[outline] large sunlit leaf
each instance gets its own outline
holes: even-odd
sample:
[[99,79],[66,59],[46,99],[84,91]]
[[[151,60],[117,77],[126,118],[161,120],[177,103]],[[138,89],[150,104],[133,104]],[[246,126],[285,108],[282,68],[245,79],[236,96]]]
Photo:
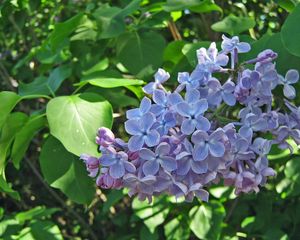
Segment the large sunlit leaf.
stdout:
[[71,74],[71,69],[69,65],[63,65],[56,68],[50,73],[49,77],[40,76],[33,81],[33,82],[25,84],[26,83],[20,83],[19,90],[19,94],[22,96],[41,94],[47,95],[54,94],[58,89],[64,80],[66,80]]
[[88,175],[83,162],[76,156],[67,151],[62,144],[58,140],[51,136],[50,136],[43,145],[40,157],[40,163],[42,172],[44,177],[48,184],[55,188],[59,189],[73,201],[80,203],[89,204],[93,198],[95,190],[94,186],[94,182]]
[[300,57],[300,44],[299,46],[300,38],[299,24],[300,20],[300,5],[299,3],[288,17],[282,27],[282,32],[281,37],[283,41],[283,43],[286,49],[292,54]]
[[27,150],[32,139],[36,133],[38,131],[45,126],[46,122],[46,120],[45,116],[37,115],[39,116],[33,116],[29,118],[29,119],[20,130],[16,133],[12,149],[11,156],[14,165],[18,170],[20,166],[20,162],[22,159]]
[[16,94],[17,93],[6,91],[2,91],[4,92],[0,92],[0,131],[6,119],[9,114],[20,100],[22,98]]
[[117,56],[119,60],[131,73],[136,74],[145,68],[148,67],[155,71],[161,66],[163,58],[163,51],[165,47],[165,39],[159,34],[155,32],[151,31],[145,32],[133,32],[124,34],[119,37],[117,43]]
[[207,12],[216,11],[222,12],[222,8],[221,8],[211,0],[167,0],[166,4],[163,7],[164,10],[170,12],[174,11],[178,11],[188,9],[194,12],[203,13]]
[[19,112],[15,112],[15,113],[10,114],[7,119],[7,120],[3,126],[0,139],[0,176],[3,171],[5,167],[5,163],[9,149],[15,137],[15,136],[24,125],[28,119],[27,115],[23,113]]
[[190,228],[193,232],[198,238],[207,240],[214,239],[219,239],[222,229],[222,225],[223,219],[225,216],[225,210],[222,204],[216,201],[210,201],[210,202],[199,206],[195,206],[190,210],[189,215],[189,216],[191,220],[190,224]]
[[78,156],[83,153],[87,153],[93,155],[98,155],[95,139],[98,128],[103,127],[111,128],[112,124],[112,108],[110,104],[99,95],[92,93],[85,93],[80,95],[65,96],[54,98],[48,103],[46,112],[51,134],[61,141],[62,143],[68,151]]
[[213,24],[211,27],[214,31],[220,32],[227,33],[233,36],[233,35],[237,35],[249,29],[254,27],[256,23],[254,22],[256,21],[251,18],[247,17],[239,17],[232,15],[230,15],[226,17],[221,21]]
[[144,82],[142,80],[136,79],[115,78],[104,78],[91,75],[92,76],[87,76],[82,79],[82,81],[77,85],[84,85],[88,83],[95,86],[105,88],[113,88],[125,86],[140,85],[142,85]]

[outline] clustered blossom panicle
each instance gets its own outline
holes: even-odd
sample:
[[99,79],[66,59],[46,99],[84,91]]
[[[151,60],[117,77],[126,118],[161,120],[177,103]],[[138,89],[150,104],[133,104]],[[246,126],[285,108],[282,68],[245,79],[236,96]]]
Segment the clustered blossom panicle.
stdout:
[[[222,180],[226,186],[234,186],[236,194],[257,191],[266,183],[268,177],[275,175],[275,171],[269,166],[267,157],[272,145],[276,144],[280,148],[286,148],[293,149],[287,140],[292,139],[300,145],[300,108],[288,101],[296,97],[296,92],[293,86],[299,79],[299,73],[295,70],[290,70],[282,77],[276,70],[274,61],[278,55],[269,49],[262,52],[255,58],[239,65],[238,54],[250,51],[249,43],[240,42],[238,37],[228,38],[223,35],[222,49],[219,53],[216,44],[212,43],[208,49],[200,48],[197,52],[198,64],[192,73],[183,72],[178,74],[179,85],[173,92],[165,89],[162,84],[171,77],[165,70],[159,69],[155,75],[155,81],[148,84],[143,88],[148,97],[143,98],[139,108],[128,110],[126,116],[125,128],[130,137],[128,142],[115,138],[114,134],[107,128],[100,128],[97,135],[96,141],[102,154],[100,159],[83,154],[81,158],[85,161],[90,176],[97,178],[96,182],[99,187],[106,189],[128,187],[130,196],[135,195],[141,200],[147,199],[151,201],[153,196],[165,193],[175,196],[176,198],[183,197],[188,201],[192,201],[195,196],[206,202],[209,195],[206,189],[212,184]],[[278,89],[284,93],[282,99],[274,101],[273,89]],[[239,110],[238,114],[233,114],[235,108]],[[230,59],[231,66],[227,67]],[[254,67],[246,68],[249,64]]]

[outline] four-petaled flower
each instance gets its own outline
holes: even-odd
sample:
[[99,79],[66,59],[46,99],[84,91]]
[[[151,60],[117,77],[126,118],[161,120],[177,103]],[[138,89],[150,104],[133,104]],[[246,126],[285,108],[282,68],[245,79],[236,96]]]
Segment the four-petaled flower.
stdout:
[[110,176],[116,179],[123,177],[126,171],[132,173],[136,171],[136,167],[130,162],[128,160],[128,155],[124,152],[123,151],[117,152],[113,149],[112,148],[111,152],[104,153],[100,158],[100,163],[102,166],[109,167],[109,172]]
[[164,170],[170,172],[177,168],[177,164],[175,159],[174,158],[170,156],[170,145],[166,143],[163,143],[159,144],[154,152],[146,148],[140,150],[139,155],[141,159],[146,160],[143,164],[143,171],[146,176],[149,175],[154,175],[158,173],[160,165]]
[[186,101],[181,102],[177,104],[177,111],[184,119],[181,126],[181,130],[184,134],[188,135],[194,132],[195,128],[199,130],[208,131],[210,128],[210,123],[207,118],[204,117],[203,114],[208,108],[208,104],[206,99],[202,99],[198,100],[199,98],[199,92],[196,90],[191,90],[187,92],[187,94]]
[[145,143],[148,147],[152,147],[158,144],[159,142],[160,135],[159,134],[155,129],[151,129],[151,128],[155,122],[155,118],[153,114],[151,113],[146,113],[146,114],[142,116],[139,120],[133,119],[129,120],[125,122],[125,128],[127,132],[133,136],[129,139],[128,143],[128,147],[130,151],[137,151],[141,149],[144,145]]
[[299,75],[298,71],[291,69],[293,70],[290,70],[286,73],[285,78],[281,76],[279,78],[279,82],[284,86],[283,90],[284,92],[284,96],[290,99],[291,99],[295,98],[296,94],[296,90],[295,89],[291,84],[293,84],[297,83],[299,79]]
[[221,157],[224,155],[225,151],[225,147],[222,141],[222,139],[224,135],[224,131],[222,129],[218,129],[211,133],[209,136],[207,132],[206,132],[198,130],[192,135],[192,141],[195,145],[195,149],[193,153],[193,155],[194,159],[198,161],[202,161],[207,158],[210,153],[213,157]]

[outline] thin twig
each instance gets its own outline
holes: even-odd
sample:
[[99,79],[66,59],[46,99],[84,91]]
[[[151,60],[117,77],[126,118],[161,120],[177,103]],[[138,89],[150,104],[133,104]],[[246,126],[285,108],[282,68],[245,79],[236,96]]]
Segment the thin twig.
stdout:
[[228,222],[230,218],[233,213],[233,212],[236,207],[238,202],[238,198],[235,198],[235,199],[232,204],[227,215],[225,219],[225,222]]
[[176,26],[176,25],[173,20],[169,20],[168,22],[168,26],[172,35],[175,41],[176,40],[182,40],[182,38]]
[[76,218],[81,225],[87,230],[91,238],[91,239],[96,240],[98,239],[96,235],[91,228],[79,214],[71,208],[65,204],[64,200],[52,189],[50,188],[34,165],[30,161],[26,156],[25,159],[25,160],[28,165],[39,180],[45,187],[48,191],[62,206],[64,208],[72,215]]

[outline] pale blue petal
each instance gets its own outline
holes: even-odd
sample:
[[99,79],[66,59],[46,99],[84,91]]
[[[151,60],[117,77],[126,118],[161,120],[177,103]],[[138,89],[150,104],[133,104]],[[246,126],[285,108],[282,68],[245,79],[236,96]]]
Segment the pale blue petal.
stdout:
[[126,111],[126,115],[127,119],[130,119],[137,118],[141,117],[141,113],[139,108],[135,108],[137,109],[131,109]]
[[155,154],[150,150],[146,148],[144,148],[140,150],[139,153],[140,158],[142,158],[142,159],[150,161],[155,160]]
[[208,145],[203,143],[204,144],[198,144],[196,145],[193,153],[193,158],[194,156],[195,161],[201,161],[205,159],[206,157],[207,159],[208,153]]
[[160,137],[159,133],[155,130],[151,130],[145,138],[145,142],[148,147],[152,147],[158,144],[159,142]]
[[189,157],[187,157],[179,161],[177,161],[177,168],[176,172],[178,175],[185,176],[189,171],[191,167],[191,160],[190,162]]
[[163,168],[167,171],[169,172],[173,171],[177,169],[177,163],[175,159],[171,157],[167,156],[161,156],[160,159],[161,160],[160,163]]
[[159,164],[158,161],[146,161],[143,165],[142,170],[143,168],[143,172],[146,176],[150,175],[154,175],[158,172],[159,168]]
[[193,172],[197,174],[201,174],[206,173],[208,169],[208,165],[207,161],[192,161],[191,164],[191,168]]
[[127,171],[133,173],[137,170],[136,169],[135,164],[134,166],[131,162],[125,161],[123,163],[126,170]]
[[139,131],[148,131],[152,126],[155,121],[155,119],[154,114],[150,113],[145,113],[147,114],[143,115],[139,121],[140,127],[141,125],[141,130]]
[[206,132],[210,129],[211,125],[209,120],[206,118],[200,115],[196,117],[197,121],[197,125],[196,126],[198,130],[201,130]]
[[220,157],[224,156],[225,150],[224,144],[218,141],[210,141],[208,144],[211,155],[215,157]]
[[182,134],[183,133],[187,135],[189,135],[193,133],[196,127],[197,123],[198,122],[194,119],[185,119],[182,124],[181,127]]
[[155,152],[157,155],[165,155],[169,154],[170,150],[170,145],[168,143],[162,142],[164,143],[159,144],[156,149]]
[[141,134],[141,129],[140,125],[138,121],[134,119],[132,119],[125,122],[125,128],[126,132],[130,134],[131,135],[137,135]]
[[297,70],[292,69],[290,70],[286,73],[286,74],[285,78],[287,83],[292,84],[296,83],[297,81],[298,83],[299,78],[299,74]]
[[110,166],[116,163],[117,161],[114,155],[104,154],[100,157],[99,161],[101,165],[106,166]]
[[129,150],[134,152],[139,150],[143,147],[144,143],[144,137],[140,135],[135,135],[137,136],[133,136],[129,139],[128,144],[128,146]]
[[121,162],[116,164],[115,164],[110,167],[109,172],[110,176],[116,179],[120,178],[125,174],[125,170],[124,166]]
[[290,85],[286,84],[284,84],[284,90],[283,88],[284,94],[284,96],[290,99],[294,99],[296,95],[296,91],[294,87]]
[[177,111],[181,116],[188,117],[191,115],[191,108],[189,104],[185,102],[181,102],[176,105]]
[[194,111],[197,115],[204,113],[208,108],[208,104],[206,99],[203,99],[199,100],[196,104],[195,102]]
[[151,107],[151,100],[149,98],[145,97],[144,97],[141,102],[140,106],[140,110],[141,114],[145,114],[145,113],[149,112],[149,111]]
[[194,89],[191,89],[187,91],[185,95],[185,98],[186,102],[190,103],[194,103],[198,101],[200,97],[200,94],[198,90]]
[[249,52],[251,48],[250,44],[245,42],[242,42],[237,44],[237,49],[239,53],[244,53]]
[[166,93],[164,91],[160,90],[155,90],[153,94],[153,98],[154,102],[158,104],[159,105],[165,105],[165,104],[167,100]]
[[236,103],[236,99],[234,95],[235,94],[223,92],[223,99],[226,104],[230,106],[234,106]]
[[152,94],[156,87],[156,84],[153,82],[151,82],[149,83],[143,87],[143,91],[148,94]]

